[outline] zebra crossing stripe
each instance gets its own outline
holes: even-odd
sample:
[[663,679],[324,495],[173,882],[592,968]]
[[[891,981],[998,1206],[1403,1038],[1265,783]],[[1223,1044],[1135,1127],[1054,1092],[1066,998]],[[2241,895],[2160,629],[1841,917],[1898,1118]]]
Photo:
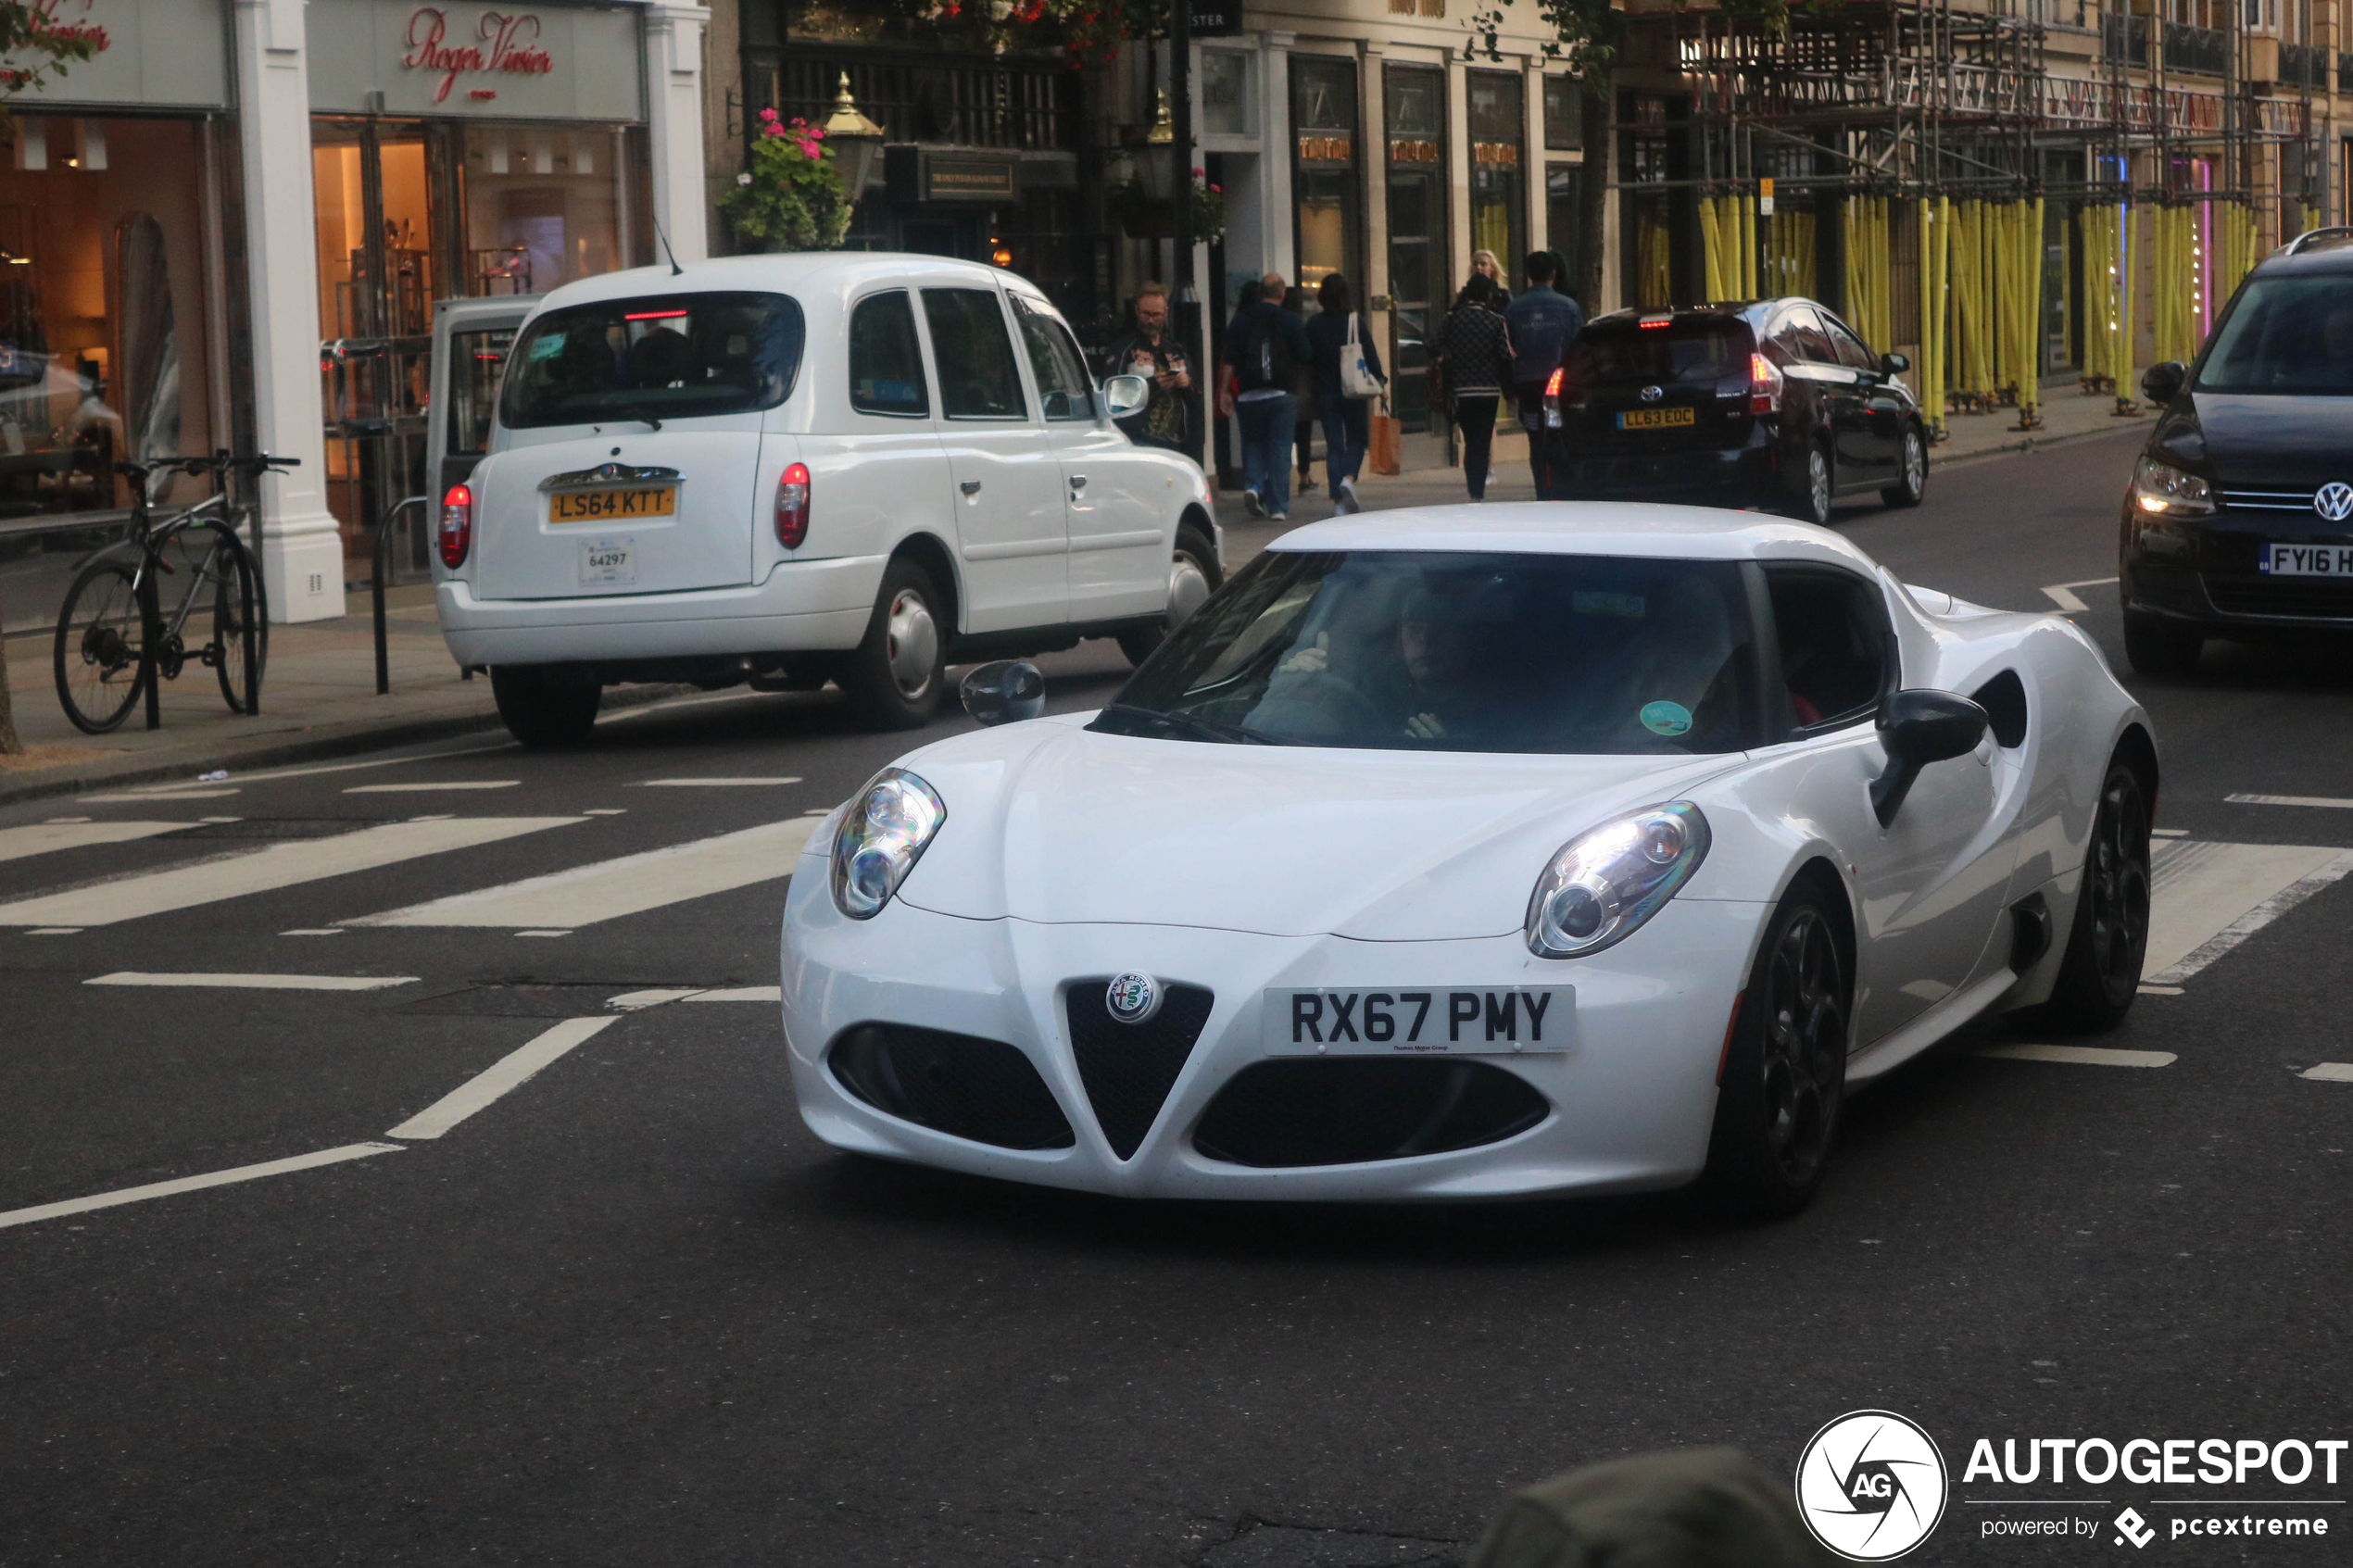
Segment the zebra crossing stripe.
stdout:
[[98,926],[387,866],[424,856],[491,843],[585,820],[575,816],[471,818],[385,823],[329,838],[276,843],[248,853],[209,859],[0,905],[0,926]]
[[0,829],[0,861],[83,847],[132,841],[196,825],[190,822],[52,822]]
[[343,922],[344,925],[371,927],[469,927],[516,930],[552,928],[570,930],[788,875],[819,819],[806,818],[758,826]]

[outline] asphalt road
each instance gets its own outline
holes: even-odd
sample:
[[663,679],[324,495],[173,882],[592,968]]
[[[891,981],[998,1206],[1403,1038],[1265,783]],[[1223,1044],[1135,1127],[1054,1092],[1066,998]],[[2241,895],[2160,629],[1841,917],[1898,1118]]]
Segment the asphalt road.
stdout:
[[[1937,1436],[1954,1476],[1948,1518],[1910,1562],[1982,1563],[2137,1557],[2103,1523],[2129,1500],[2161,1532],[2146,1554],[2177,1562],[2344,1562],[2353,1484],[2037,1487],[1961,1480],[1973,1437],[2346,1437],[2353,1085],[2298,1074],[2353,1053],[2343,1013],[2352,888],[2321,879],[2259,930],[2140,1005],[2106,1047],[2171,1054],[2156,1071],[1989,1058],[1978,1047],[2032,1039],[1984,1030],[1856,1099],[1822,1201],[1789,1223],[1725,1229],[1671,1198],[1436,1210],[1144,1206],[1028,1190],[840,1158],[817,1146],[792,1111],[773,1002],[704,997],[613,1010],[615,995],[774,986],[782,825],[831,806],[907,743],[859,733],[825,697],[723,696],[616,716],[584,752],[544,757],[480,740],[212,784],[224,795],[52,801],[0,811],[6,830],[159,822],[171,829],[0,860],[0,903],[59,892],[52,935],[0,925],[0,1212],[334,1150],[337,1163],[0,1227],[0,1563],[1178,1564],[1256,1568],[1459,1563],[1513,1486],[1580,1463],[1658,1447],[1730,1442],[1782,1475],[1823,1422],[1862,1407],[1899,1411]],[[2196,681],[2133,684],[2158,718],[2166,763],[2159,827],[2242,868],[2313,865],[2353,845],[2353,810],[2229,802],[2231,794],[2353,797],[2353,670],[2341,648],[2216,649]],[[1939,471],[1919,511],[1843,510],[1839,526],[1909,579],[2003,607],[2053,607],[2056,585],[2120,663],[2113,535],[2130,436]],[[441,1137],[385,1135],[567,1018],[614,1020]],[[258,841],[304,866],[359,819],[388,845],[507,835],[229,895]],[[2329,1540],[2170,1538],[2185,1504],[2296,1501],[2338,1525]],[[698,847],[510,899],[476,926],[341,923],[680,845]],[[340,975],[400,983],[346,991],[91,985],[107,974]],[[2080,1500],[2097,1537],[1987,1539],[1987,1521],[2056,1515],[1969,1499]],[[1056,707],[1099,705],[1125,665],[1093,646],[1051,661]],[[629,891],[692,874],[721,890],[628,912]],[[148,873],[180,866],[176,911]]]

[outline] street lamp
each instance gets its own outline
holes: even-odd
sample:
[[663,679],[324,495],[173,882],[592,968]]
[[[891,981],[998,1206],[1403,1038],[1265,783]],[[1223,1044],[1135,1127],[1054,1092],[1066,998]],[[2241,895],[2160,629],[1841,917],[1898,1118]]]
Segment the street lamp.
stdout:
[[1141,185],[1146,194],[1155,201],[1168,200],[1176,190],[1173,159],[1174,131],[1166,92],[1163,89],[1158,94],[1156,119],[1147,134],[1147,155],[1137,161]]
[[885,131],[863,114],[855,103],[847,70],[840,73],[838,91],[834,111],[823,128],[826,141],[833,147],[836,164],[849,199],[855,203],[878,174],[885,141]]

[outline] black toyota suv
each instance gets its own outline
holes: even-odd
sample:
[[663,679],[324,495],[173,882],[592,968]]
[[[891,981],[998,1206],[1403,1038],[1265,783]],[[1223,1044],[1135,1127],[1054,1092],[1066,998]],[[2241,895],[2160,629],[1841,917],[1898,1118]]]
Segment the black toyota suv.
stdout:
[[2120,574],[2127,659],[2142,673],[2179,675],[2192,671],[2208,637],[2244,639],[2322,630],[2353,630],[2353,228],[2308,232],[2259,264],[2233,296],[2191,368],[2171,360],[2150,368],[2141,383],[2148,401],[2163,406],[2124,498],[2120,547]]
[[1924,494],[1928,464],[1925,429],[1917,403],[1896,377],[1910,366],[1901,354],[1875,355],[1845,322],[1814,300],[1784,298],[1672,310],[1623,310],[1598,317],[1588,324],[1548,384],[1540,439],[1550,445],[1559,498],[1625,498],[1764,508],[1825,525],[1837,496],[1876,492],[1891,506],[1918,506]]

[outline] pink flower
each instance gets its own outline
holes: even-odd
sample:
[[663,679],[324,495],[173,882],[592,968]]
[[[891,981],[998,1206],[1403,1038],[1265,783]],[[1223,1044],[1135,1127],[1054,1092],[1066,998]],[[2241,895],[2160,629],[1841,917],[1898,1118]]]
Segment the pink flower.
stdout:
[[759,111],[759,118],[763,121],[771,123],[777,121],[779,118],[778,111],[773,107],[766,107]]

